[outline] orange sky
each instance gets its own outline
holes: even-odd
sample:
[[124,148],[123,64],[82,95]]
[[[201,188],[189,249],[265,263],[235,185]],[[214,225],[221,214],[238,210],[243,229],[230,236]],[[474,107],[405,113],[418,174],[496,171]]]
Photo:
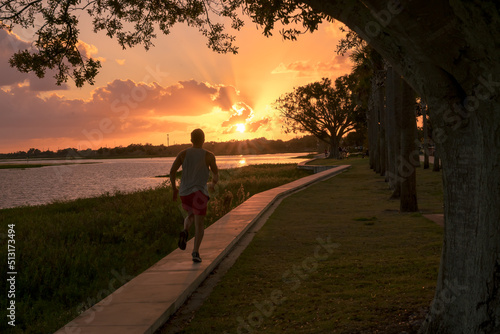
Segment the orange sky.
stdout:
[[19,73],[9,67],[7,60],[15,50],[26,47],[32,36],[31,32],[16,30],[14,35],[0,29],[0,153],[6,153],[33,148],[54,150],[70,147],[82,149],[105,147],[126,146],[132,143],[167,144],[167,133],[171,144],[189,143],[189,133],[196,127],[204,128],[207,141],[237,140],[264,137],[271,139],[289,139],[282,132],[278,113],[269,106],[281,95],[296,87],[327,77],[335,78],[351,71],[351,65],[347,57],[337,56],[335,52],[341,33],[338,29],[339,23],[324,23],[316,33],[300,36],[298,41],[283,41],[278,32],[271,38],[264,37],[254,24],[248,23],[237,35],[237,44],[240,48],[237,55],[220,55],[207,48],[204,38],[196,30],[182,26],[175,27],[170,35],[156,38],[155,47],[146,52],[141,46],[124,51],[114,40],[85,28],[85,21],[81,28],[81,48],[87,55],[100,59],[103,66],[94,86],[87,85],[79,90],[71,81],[61,87],[54,86],[51,73],[41,80],[32,75]]

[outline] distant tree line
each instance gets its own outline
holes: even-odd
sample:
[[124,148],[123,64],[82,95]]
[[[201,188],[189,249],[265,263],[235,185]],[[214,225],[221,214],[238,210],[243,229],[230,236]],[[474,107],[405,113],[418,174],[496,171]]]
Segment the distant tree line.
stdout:
[[[75,148],[70,148],[60,149],[54,152],[49,150],[43,151],[35,148],[31,148],[27,151],[21,151],[10,153],[0,154],[0,158],[7,159],[54,158],[52,159],[71,158],[103,158],[126,157],[174,157],[182,150],[191,146],[190,144],[179,144],[170,146],[147,144],[131,144],[125,147],[121,146],[112,148],[102,147],[95,150],[91,149],[79,150]],[[206,142],[204,147],[217,155],[264,154],[285,153],[318,151],[318,141],[312,134],[307,136],[299,137],[287,141],[279,140],[269,140],[263,137],[255,139],[238,141],[234,140],[226,142]]]

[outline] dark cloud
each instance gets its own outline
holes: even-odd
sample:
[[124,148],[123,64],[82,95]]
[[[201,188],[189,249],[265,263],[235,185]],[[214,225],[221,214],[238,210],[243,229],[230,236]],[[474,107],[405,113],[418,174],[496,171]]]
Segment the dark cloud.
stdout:
[[137,83],[131,80],[115,80],[103,87],[96,89],[93,93],[92,98],[93,102],[98,103],[102,101],[107,101],[110,109],[118,111],[127,109],[129,113],[134,113],[142,115],[145,113],[152,113],[158,116],[197,116],[207,114],[213,111],[214,106],[226,111],[231,108],[225,99],[219,99],[221,89],[226,96],[229,89],[224,86],[213,86],[207,83],[201,83],[194,80],[185,81],[181,81],[174,85],[163,87],[155,83],[149,84],[141,83]]
[[221,107],[222,110],[230,110],[233,105],[234,104],[240,100],[239,93],[233,86],[220,86],[218,92],[218,94],[215,99],[214,102]]
[[[169,116],[200,116],[212,112],[215,107],[223,109],[229,106],[226,97],[236,93],[235,89],[229,86],[213,85],[192,80],[180,82],[174,85],[163,87],[156,83],[148,84],[135,82],[131,80],[115,80],[105,86],[95,89],[89,100],[69,99],[53,94],[49,97],[42,97],[27,86],[12,85],[9,89],[0,89],[0,140],[7,142],[34,140],[41,140],[45,138],[68,138],[72,140],[90,142],[87,146],[98,147],[103,144],[103,138],[122,138],[138,136],[142,134],[161,133],[187,130],[190,124],[177,120],[173,122],[169,120]],[[249,106],[240,102],[228,111],[232,113],[228,124],[239,120],[243,123],[251,119],[253,112]]]
[[203,115],[211,112],[213,107],[215,104],[211,97],[217,94],[217,88],[210,86],[205,83],[199,83],[194,80],[182,81],[177,85],[168,87],[165,90],[165,94],[159,97],[159,102],[162,107],[163,114],[172,115],[172,114],[183,115]]
[[270,124],[270,120],[269,118],[265,118],[258,121],[252,122],[248,122],[250,123],[246,124],[246,131],[249,132],[255,132],[263,126],[268,125]]
[[9,85],[20,83],[24,82],[28,77],[27,74],[19,72],[11,67],[8,61],[15,52],[22,48],[24,49],[29,47],[29,44],[20,40],[17,36],[9,32],[4,29],[0,29],[0,86]]
[[38,78],[35,74],[22,73],[10,66],[9,60],[16,51],[28,49],[32,46],[26,42],[21,40],[18,36],[3,29],[0,29],[0,86],[7,86],[21,84],[27,81],[31,90],[38,91],[67,90],[68,86],[64,84],[57,86],[53,77],[55,72],[51,70],[47,71],[44,78]]

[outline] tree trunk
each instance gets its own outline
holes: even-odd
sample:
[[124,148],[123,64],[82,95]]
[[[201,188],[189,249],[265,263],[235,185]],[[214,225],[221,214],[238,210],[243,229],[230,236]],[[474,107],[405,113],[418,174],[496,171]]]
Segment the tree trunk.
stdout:
[[[378,107],[380,124],[379,127],[380,128],[379,132],[380,136],[379,147],[380,169],[379,174],[384,177],[386,173],[387,159],[387,139],[386,135],[385,114],[385,88],[383,84],[379,84],[378,89],[378,102],[379,106]],[[379,71],[379,82],[383,82],[385,75],[385,71]]]
[[424,163],[424,169],[429,169],[429,162],[428,141],[428,136],[427,115],[427,108],[426,104],[422,102],[421,104],[422,108],[423,131],[423,143]]
[[416,126],[415,101],[414,91],[403,79],[402,84],[402,94],[401,117],[400,121],[401,127],[401,142],[400,155],[398,158],[398,174],[400,182],[400,212],[414,212],[418,211],[416,187],[416,167],[420,165],[419,156],[419,151],[415,148]]
[[[500,333],[500,172],[500,100],[481,100],[472,112],[466,112],[456,118],[454,124],[444,124],[444,131],[439,142],[439,155],[442,159],[445,208],[444,241],[440,269],[435,297],[428,317],[422,328],[422,333]],[[430,116],[443,119],[444,114],[436,113]]]
[[378,92],[376,80],[375,75],[372,79],[371,91],[373,104],[373,108],[371,109],[371,113],[370,118],[372,130],[372,136],[370,146],[370,158],[373,159],[373,167],[374,171],[378,173],[380,170],[379,140],[379,125],[378,102]]
[[372,99],[370,96],[369,100],[367,113],[367,125],[368,129],[367,133],[368,137],[368,147],[369,165],[370,169],[374,169],[375,168],[375,164],[373,154],[373,147],[375,146],[374,139],[374,133],[375,131],[374,126],[374,122],[372,117],[373,111],[372,112],[373,106]]
[[435,151],[434,154],[434,158],[433,171],[438,172],[440,171],[440,161],[439,157],[436,153]]
[[392,67],[388,65],[387,70],[385,87],[386,97],[385,123],[386,127],[387,147],[387,163],[386,182],[388,182],[390,190],[394,190],[394,172],[395,168],[394,149],[394,127],[395,129],[394,120],[395,107],[394,102],[394,71]]
[[407,1],[388,2],[379,0],[351,1],[329,1],[311,0],[306,2],[318,10],[342,21],[369,43],[402,74],[429,104],[430,119],[433,123],[433,138],[437,145],[439,156],[442,160],[445,210],[444,242],[435,297],[427,320],[420,331],[427,334],[488,333],[500,333],[500,114],[500,19],[500,8],[494,0],[474,1],[457,0],[453,1],[440,0],[431,2]]
[[339,148],[340,141],[338,140],[336,136],[331,136],[329,137],[330,141],[330,150],[329,157],[327,158],[340,159]]
[[388,162],[387,171],[386,175],[389,186],[393,191],[392,199],[399,198],[400,193],[399,189],[398,176],[397,157],[399,156],[400,144],[400,139],[399,116],[401,99],[400,98],[400,86],[401,82],[400,75],[394,71],[393,67],[389,67],[387,72],[386,85],[386,132],[387,136]]

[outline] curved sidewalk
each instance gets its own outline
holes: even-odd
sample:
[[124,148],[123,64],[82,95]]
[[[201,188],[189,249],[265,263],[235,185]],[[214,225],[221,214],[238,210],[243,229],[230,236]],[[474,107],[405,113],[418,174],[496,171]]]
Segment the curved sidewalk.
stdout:
[[186,300],[190,295],[218,265],[245,233],[274,202],[295,191],[343,172],[351,166],[342,165],[300,179],[284,185],[256,194],[206,229],[201,254],[203,262],[194,264],[191,259],[191,250],[195,239],[190,240],[185,251],[176,249],[161,260],[63,327],[55,334],[72,333],[84,334],[88,333],[97,334],[102,333],[111,334],[154,333]]

